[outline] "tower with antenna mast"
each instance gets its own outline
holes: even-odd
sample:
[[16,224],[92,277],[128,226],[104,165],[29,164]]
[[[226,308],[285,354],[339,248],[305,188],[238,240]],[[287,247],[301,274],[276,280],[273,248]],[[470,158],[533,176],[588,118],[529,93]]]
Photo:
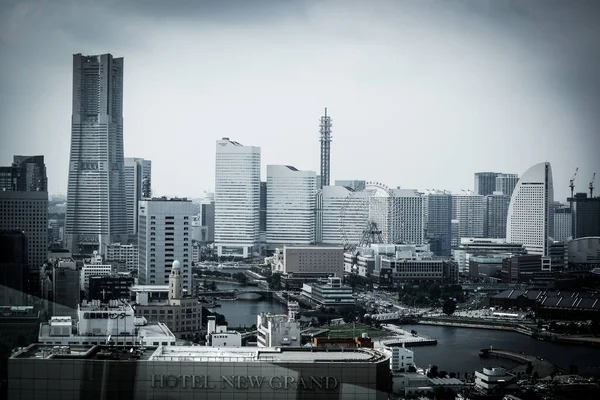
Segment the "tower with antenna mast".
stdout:
[[320,122],[320,141],[321,145],[320,160],[320,167],[321,181],[320,190],[324,186],[330,186],[330,150],[332,138],[331,133],[332,122],[331,121],[331,117],[327,115],[327,108],[325,108],[324,116],[321,117]]

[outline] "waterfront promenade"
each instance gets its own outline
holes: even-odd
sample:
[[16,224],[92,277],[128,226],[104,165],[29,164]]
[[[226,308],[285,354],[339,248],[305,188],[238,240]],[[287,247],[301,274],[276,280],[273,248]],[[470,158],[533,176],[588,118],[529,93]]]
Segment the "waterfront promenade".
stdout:
[[379,338],[375,343],[384,346],[399,346],[403,345],[410,346],[415,346],[436,345],[438,341],[434,338],[430,338],[419,334],[418,333],[414,334],[394,324],[383,324],[382,328],[394,334],[392,335]]
[[512,373],[522,372],[520,373],[525,373],[527,364],[531,363],[533,368],[532,373],[538,373],[539,378],[543,378],[559,372],[559,369],[549,361],[542,358],[502,349],[495,349],[491,348],[481,350],[480,356],[486,358],[493,358],[506,359],[518,362],[520,365],[512,369]]

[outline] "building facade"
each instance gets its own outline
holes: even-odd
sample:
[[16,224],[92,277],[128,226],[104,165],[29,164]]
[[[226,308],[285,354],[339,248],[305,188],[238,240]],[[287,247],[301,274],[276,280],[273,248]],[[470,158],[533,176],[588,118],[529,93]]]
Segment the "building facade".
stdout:
[[600,236],[600,197],[589,197],[584,193],[577,193],[574,197],[569,199],[569,201],[572,205],[573,219],[573,239],[585,237]]
[[137,245],[131,244],[112,243],[107,246],[106,256],[105,258],[107,263],[116,262],[125,265],[128,272],[138,272],[139,256],[139,250]]
[[283,249],[283,259],[277,267],[276,271],[286,274],[304,274],[321,273],[342,278],[344,270],[344,248],[340,246],[285,246]]
[[28,260],[27,237],[22,231],[16,230],[0,230],[0,306],[22,306],[27,304],[28,282],[29,275],[28,266]]
[[77,268],[75,261],[71,260],[60,260],[53,269],[52,278],[52,297],[53,295],[52,312],[52,316],[71,316],[73,319],[77,317],[77,310],[81,299],[80,284],[80,275],[81,271]]
[[329,307],[353,306],[355,304],[355,300],[353,296],[353,289],[350,287],[342,284],[342,279],[337,277],[330,277],[325,280],[314,283],[305,283],[302,287],[302,296],[311,303],[318,306]]
[[27,238],[27,252],[28,272],[27,283],[28,293],[37,297],[41,296],[40,277],[40,272],[47,259],[48,243],[48,192],[34,191],[0,191],[0,230],[17,230],[23,232]]
[[260,235],[260,162],[261,156],[259,147],[251,146],[244,146],[226,137],[216,143],[215,213],[215,245],[218,256],[232,256],[246,258],[253,257],[258,251]]
[[452,194],[452,219],[458,220],[459,226],[459,238],[468,237],[484,237],[486,216],[486,196],[470,193]]
[[149,189],[151,192],[151,161],[140,158],[124,158],[125,195],[126,199],[126,213],[128,234],[133,235],[137,234],[137,224],[138,202],[144,198],[144,191]]
[[364,207],[365,202],[358,197],[364,195],[359,192],[351,197],[352,190],[346,187],[340,186],[324,186],[321,193],[321,200],[320,221],[316,222],[321,226],[321,240],[322,244],[333,245],[342,245],[347,241],[358,243],[366,226],[369,219],[369,211],[368,207]]
[[528,253],[549,256],[549,239],[554,233],[554,210],[552,170],[550,163],[545,162],[534,165],[523,174],[516,186],[512,195],[507,218],[507,231],[506,238],[508,242],[523,244]]
[[44,161],[44,156],[40,155],[32,156],[28,156],[14,155],[12,166],[0,167],[0,191],[22,191],[47,192],[47,180],[46,169]]
[[417,244],[423,244],[425,239],[424,220],[424,202],[422,194],[415,190],[411,189],[392,189],[393,196],[390,199],[390,221],[391,225],[390,234],[390,242],[394,243]]
[[554,212],[554,231],[553,238],[558,241],[567,242],[572,236],[572,215],[570,206],[565,204],[559,203],[555,205]]
[[425,236],[430,242],[434,241],[436,246],[432,246],[432,250],[436,255],[443,256],[448,256],[451,254],[452,220],[452,197],[450,193],[436,190],[428,192],[425,196],[424,215],[425,227],[426,231]]
[[163,285],[168,283],[171,271],[171,266],[174,260],[181,260],[183,284],[185,290],[191,290],[191,222],[194,210],[192,202],[186,199],[151,198],[139,202],[138,244],[139,258],[138,278],[141,285],[150,284]]
[[511,197],[520,177],[516,174],[505,174],[503,173],[498,175],[496,178],[496,186],[495,191],[504,193],[503,194]]
[[87,296],[88,300],[98,300],[103,302],[107,302],[111,300],[122,300],[131,298],[130,290],[134,283],[134,277],[118,274],[113,274],[106,276],[93,276],[89,278],[89,282]]
[[68,185],[66,222],[67,244],[73,254],[91,254],[93,250],[99,250],[100,254],[104,254],[106,245],[115,242],[125,241],[127,237],[127,227],[123,143],[123,58],[115,58],[110,54],[86,56],[76,53],[73,57],[73,97],[71,143]]
[[496,179],[499,173],[493,172],[480,172],[474,174],[474,193],[478,195],[484,196],[491,195],[496,189]]
[[102,257],[94,251],[93,257],[88,262],[83,264],[80,275],[80,291],[87,291],[89,288],[89,283],[90,277],[95,276],[108,276],[112,274],[113,270],[112,265],[104,263]]
[[510,203],[510,196],[503,194],[500,192],[495,192],[491,195],[486,196],[485,225],[484,233],[483,237],[488,238],[506,238],[506,225],[509,205]]
[[316,172],[312,171],[300,171],[293,166],[281,165],[267,165],[267,224],[266,228],[267,247],[271,249],[285,245],[309,245],[314,243],[315,235]]
[[[280,347],[284,346],[301,347],[301,331],[299,322],[295,318],[295,311],[290,311],[288,315],[280,314],[260,313],[257,318],[257,347]],[[297,303],[294,303],[297,308]]]

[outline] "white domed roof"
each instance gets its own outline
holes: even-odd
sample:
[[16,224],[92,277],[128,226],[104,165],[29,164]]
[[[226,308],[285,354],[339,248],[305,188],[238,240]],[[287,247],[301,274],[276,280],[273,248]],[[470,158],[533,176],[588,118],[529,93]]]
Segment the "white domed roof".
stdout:
[[174,260],[176,261],[173,261],[172,265],[172,269],[180,269],[180,262],[178,260]]

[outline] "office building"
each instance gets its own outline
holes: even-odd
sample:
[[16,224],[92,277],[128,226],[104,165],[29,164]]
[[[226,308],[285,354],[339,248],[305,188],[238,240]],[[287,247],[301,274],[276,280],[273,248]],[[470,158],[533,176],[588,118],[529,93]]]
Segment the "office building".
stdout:
[[343,277],[344,269],[344,248],[341,246],[284,246],[283,250],[277,248],[272,259],[272,272],[281,274],[281,286],[285,289],[300,289],[304,283],[311,283],[330,276]]
[[319,189],[330,185],[330,161],[331,157],[330,152],[332,138],[331,133],[332,122],[331,117],[327,115],[327,108],[325,108],[325,112],[320,121],[320,142],[321,146],[320,159],[320,175],[321,179]]
[[113,274],[105,276],[91,276],[89,279],[87,297],[89,301],[98,300],[104,303],[113,300],[126,300],[131,298],[130,290],[134,283],[134,278],[127,275],[113,273]]
[[267,165],[267,248],[272,249],[286,245],[309,245],[314,243],[315,231],[316,172],[311,171],[300,171],[293,166],[281,165]]
[[519,177],[517,174],[506,174],[502,173],[497,175],[496,180],[496,186],[495,191],[500,192],[510,197],[512,194],[517,183],[518,183]]
[[554,234],[553,213],[554,206],[552,172],[550,163],[544,162],[535,165],[528,169],[521,177],[514,190],[509,207],[507,222],[507,232],[506,236],[507,242],[523,244],[529,254],[536,254],[545,256],[549,255],[549,238]]
[[302,287],[302,297],[307,301],[314,305],[328,307],[335,307],[352,306],[355,304],[355,300],[353,296],[353,289],[348,286],[342,285],[342,278],[334,277],[328,277],[330,278],[313,283],[305,283]]
[[267,193],[267,182],[261,180],[260,185],[260,199],[259,212],[260,216],[259,229],[260,232],[266,235],[267,227],[267,206],[268,202]]
[[66,227],[68,247],[74,254],[91,254],[93,250],[99,250],[100,254],[105,254],[106,245],[116,242],[125,242],[127,238],[127,223],[123,145],[123,58],[115,58],[110,54],[87,56],[76,53],[73,57],[73,98],[71,144],[68,185]]
[[[202,326],[202,308],[198,303],[197,297],[188,296],[184,291],[184,281],[183,268],[178,260],[173,261],[167,285],[155,285],[147,287],[133,287],[131,292],[136,293],[136,306],[135,304],[136,315],[143,317],[150,321],[157,322],[164,322],[175,335],[180,338],[191,339],[198,333]],[[167,298],[165,299],[154,295],[153,292],[161,292],[166,289],[167,293]]]
[[459,273],[469,273],[469,269],[470,258],[474,256],[481,257],[498,257],[505,258],[505,256],[520,255],[526,255],[526,251],[521,244],[515,243],[507,243],[505,239],[499,238],[462,238],[459,247],[453,250],[454,261],[458,263]]
[[576,193],[574,198],[569,198],[568,200],[572,206],[573,220],[573,239],[579,238],[596,236],[600,236],[600,197],[589,197],[584,193]]
[[[107,398],[143,399],[172,397],[184,400],[199,398],[230,399],[248,399],[259,398],[264,400],[307,397],[316,400],[344,399],[355,400],[373,399],[378,400],[388,399],[392,383],[388,356],[380,351],[367,348],[324,349],[316,348],[269,348],[189,346],[176,346],[136,347],[132,352],[104,345],[71,346],[57,349],[48,349],[46,345],[34,344],[20,350],[8,359],[8,398],[29,398],[36,399],[50,397],[59,399],[83,398],[92,393],[101,393]],[[34,375],[21,372],[36,371]]]
[[0,167],[0,191],[4,191],[47,192],[47,180],[46,169],[44,161],[44,156],[40,155],[32,156],[26,156],[14,155],[12,166]]
[[424,204],[423,195],[417,191],[412,189],[393,189],[390,199],[390,242],[401,244],[423,244],[425,240],[424,233],[425,233],[423,216],[424,214]]
[[486,209],[484,234],[483,237],[488,238],[506,238],[506,225],[509,205],[510,203],[510,196],[503,194],[500,192],[495,192],[491,195],[486,196]]
[[558,241],[567,242],[572,236],[572,217],[570,205],[558,203],[555,203],[554,212],[554,231],[553,238]]
[[359,192],[351,197],[352,190],[346,187],[340,186],[324,186],[321,193],[321,200],[320,221],[316,221],[320,226],[321,243],[329,245],[342,245],[346,242],[357,244],[362,236],[363,232],[366,227],[369,220],[369,209],[365,205],[365,200],[360,196],[365,196],[364,192]]
[[424,215],[425,227],[426,231],[425,235],[431,245],[431,249],[436,255],[443,256],[449,256],[451,252],[451,237],[452,227],[451,223],[452,217],[452,197],[450,193],[443,191],[436,190],[432,191],[428,191],[425,196]]
[[461,193],[452,195],[452,219],[458,220],[459,237],[484,237],[486,214],[486,197],[482,195],[478,195],[470,192],[463,192]]
[[112,243],[107,246],[106,257],[105,256],[106,262],[112,264],[117,263],[123,265],[128,272],[138,272],[139,256],[139,250],[137,245],[131,244]]
[[258,251],[260,232],[260,148],[253,146],[244,146],[226,137],[216,142],[215,219],[215,245],[218,256],[232,256],[246,258],[253,257]]
[[52,276],[52,316],[69,316],[76,319],[77,313],[77,309],[80,302],[80,271],[77,267],[75,261],[71,260],[60,260],[53,269]]
[[48,192],[34,191],[0,191],[0,230],[17,230],[23,232],[27,239],[27,248],[28,276],[27,281],[28,293],[39,298],[41,293],[40,282],[40,271],[47,259],[48,239]]
[[165,324],[159,322],[155,323],[148,323],[144,317],[135,317],[133,308],[126,302],[111,301],[103,302],[96,301],[84,302],[77,308],[77,320],[67,316],[53,316],[48,322],[40,324],[38,339],[39,344],[56,346],[79,345],[103,345],[110,341],[113,345],[129,347],[139,345],[143,346],[176,345],[176,339],[174,335]]
[[29,276],[28,265],[28,260],[27,237],[22,231],[16,230],[0,230],[0,306],[21,306],[27,304],[28,281]]
[[480,172],[474,174],[474,193],[478,195],[484,196],[491,195],[496,189],[496,179],[499,173],[491,172]]
[[89,281],[90,277],[97,276],[108,276],[112,274],[113,270],[112,265],[104,263],[101,255],[94,251],[92,258],[87,262],[83,264],[80,275],[80,290],[87,292],[89,285]]
[[139,202],[138,244],[139,254],[139,261],[138,278],[140,284],[164,285],[168,283],[171,271],[171,265],[176,259],[181,261],[181,270],[183,289],[191,290],[191,222],[194,210],[192,202],[184,198],[169,198],[168,197],[147,199]]
[[206,346],[219,347],[242,347],[242,337],[240,332],[234,331],[230,331],[227,329],[227,325],[216,325],[216,316],[207,316],[207,323]]
[[124,158],[125,193],[126,203],[126,212],[128,235],[137,235],[137,224],[138,202],[144,198],[144,191],[148,189],[151,193],[151,161],[140,158]]
[[281,347],[286,346],[297,347],[301,347],[301,334],[300,323],[296,319],[296,314],[299,308],[298,302],[288,303],[288,315],[282,314],[260,313],[257,318],[257,346],[262,348],[267,347]]

